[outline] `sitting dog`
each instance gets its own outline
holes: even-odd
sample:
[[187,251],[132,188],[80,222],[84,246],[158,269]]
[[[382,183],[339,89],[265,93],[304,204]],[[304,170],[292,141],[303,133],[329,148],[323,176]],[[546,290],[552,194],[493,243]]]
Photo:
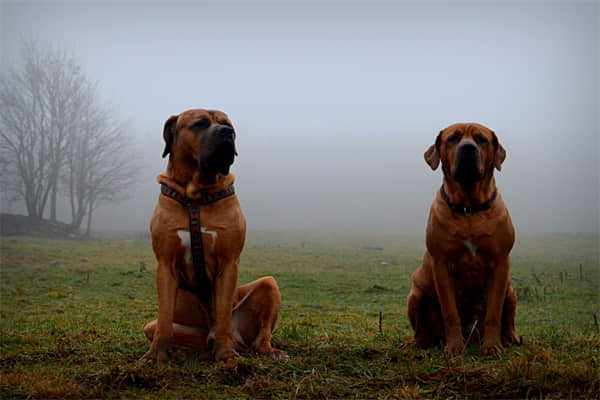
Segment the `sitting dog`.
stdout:
[[516,305],[516,296],[511,286],[509,254],[513,246],[515,234],[510,216],[495,183],[494,168],[500,170],[506,155],[494,132],[482,125],[473,123],[457,123],[446,128],[439,133],[434,144],[424,153],[426,161],[434,171],[441,161],[444,178],[443,183],[431,207],[426,232],[426,251],[422,265],[412,275],[413,284],[408,299],[408,316],[415,335],[415,344],[422,348],[445,341],[445,351],[457,355],[462,353],[465,345],[464,338],[474,334],[474,339],[480,338],[483,354],[495,354],[504,351],[503,345],[517,343],[514,325]]
[[225,360],[237,357],[237,349],[248,348],[253,352],[277,359],[287,359],[286,353],[271,347],[271,336],[280,310],[281,298],[276,281],[270,276],[236,288],[239,262],[245,239],[246,222],[233,188],[234,176],[228,171],[236,155],[235,142],[236,134],[227,115],[219,111],[197,109],[186,111],[165,121],[163,134],[165,143],[163,157],[170,155],[166,172],[158,176],[161,192],[151,222],[152,245],[158,263],[156,277],[158,296],[158,319],[145,325],[144,332],[152,342],[149,350],[140,360],[168,360],[167,351],[170,345],[207,351],[212,350],[215,360]]

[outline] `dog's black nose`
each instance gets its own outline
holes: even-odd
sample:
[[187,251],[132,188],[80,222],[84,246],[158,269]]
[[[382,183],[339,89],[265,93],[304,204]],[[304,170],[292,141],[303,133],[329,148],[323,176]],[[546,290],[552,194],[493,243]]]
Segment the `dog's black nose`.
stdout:
[[473,143],[469,142],[465,142],[467,143],[464,143],[458,148],[458,152],[462,155],[468,156],[472,156],[477,154],[478,150],[477,146]]
[[220,137],[225,139],[226,138],[232,138],[234,135],[234,130],[232,127],[225,125],[220,125],[215,128],[215,134]]

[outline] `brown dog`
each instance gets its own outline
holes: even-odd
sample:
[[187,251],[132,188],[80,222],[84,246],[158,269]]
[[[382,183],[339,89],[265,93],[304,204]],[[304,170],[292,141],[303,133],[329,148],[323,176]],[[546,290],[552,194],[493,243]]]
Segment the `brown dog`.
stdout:
[[425,161],[435,170],[441,161],[444,176],[442,188],[438,192],[430,210],[426,234],[426,250],[422,266],[414,272],[412,288],[408,297],[408,316],[415,333],[415,343],[419,348],[445,341],[445,351],[454,354],[460,354],[465,346],[464,337],[482,338],[482,350],[485,355],[503,352],[503,345],[517,343],[514,327],[516,296],[511,286],[509,254],[514,242],[514,229],[507,209],[496,187],[493,168],[500,170],[506,154],[493,131],[479,124],[458,123],[450,126],[440,132],[434,144],[425,153]]
[[[162,157],[170,154],[166,173],[157,176],[162,188],[151,222],[152,244],[157,261],[158,319],[147,324],[143,330],[152,343],[142,360],[166,360],[168,346],[191,347],[201,350],[212,350],[216,360],[224,360],[236,357],[239,349],[249,347],[251,351],[278,359],[286,359],[285,353],[271,347],[271,335],[279,313],[281,301],[278,287],[273,277],[266,277],[236,288],[239,261],[245,239],[246,223],[238,199],[233,191],[234,175],[228,172],[235,156],[235,132],[227,115],[219,111],[201,110],[189,110],[177,116],[169,117],[164,126],[165,149]],[[192,215],[192,207],[200,203],[198,215]],[[189,213],[186,204],[191,204]]]

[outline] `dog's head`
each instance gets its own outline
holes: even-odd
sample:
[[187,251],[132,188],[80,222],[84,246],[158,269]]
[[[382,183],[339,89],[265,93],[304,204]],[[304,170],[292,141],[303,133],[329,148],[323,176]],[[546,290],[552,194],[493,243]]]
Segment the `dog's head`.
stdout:
[[506,152],[498,140],[494,132],[485,126],[475,123],[456,123],[442,130],[438,135],[435,142],[425,153],[425,159],[432,169],[436,169],[441,161],[444,174],[447,179],[451,179],[459,183],[466,188],[481,180],[488,174],[493,174],[494,167],[499,170],[506,156]]
[[193,160],[204,175],[210,176],[219,173],[227,175],[237,153],[235,146],[236,133],[227,115],[221,111],[196,109],[186,111],[178,115],[172,116],[165,122],[163,134],[165,145],[162,158],[170,154],[186,161]]

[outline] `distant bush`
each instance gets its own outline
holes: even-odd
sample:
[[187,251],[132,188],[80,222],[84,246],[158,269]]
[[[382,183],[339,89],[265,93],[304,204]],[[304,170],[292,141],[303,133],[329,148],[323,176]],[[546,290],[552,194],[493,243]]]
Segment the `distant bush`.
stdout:
[[81,237],[78,229],[74,229],[71,225],[61,222],[35,218],[27,216],[14,214],[0,213],[0,235],[4,236],[27,235],[46,237],[65,238],[77,238]]

